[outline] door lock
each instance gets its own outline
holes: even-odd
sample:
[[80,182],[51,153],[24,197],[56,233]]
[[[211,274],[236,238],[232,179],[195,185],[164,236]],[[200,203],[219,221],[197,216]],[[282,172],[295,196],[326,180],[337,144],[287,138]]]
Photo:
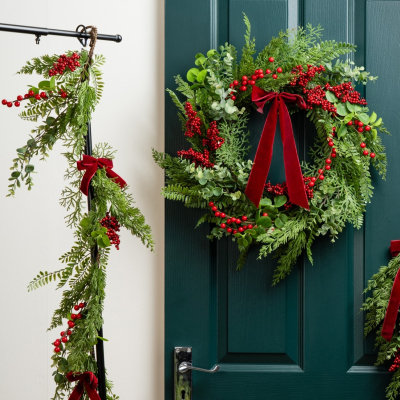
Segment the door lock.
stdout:
[[174,400],[192,400],[192,370],[209,373],[215,373],[220,369],[219,365],[214,365],[210,370],[194,367],[192,363],[192,347],[176,347],[174,355],[174,375],[175,383],[174,381],[175,395]]

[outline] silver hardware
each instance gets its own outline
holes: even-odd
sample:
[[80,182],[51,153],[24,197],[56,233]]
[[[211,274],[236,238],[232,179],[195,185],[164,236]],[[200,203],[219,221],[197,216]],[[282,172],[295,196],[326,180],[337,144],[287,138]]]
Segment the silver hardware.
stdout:
[[214,373],[218,371],[220,367],[218,366],[220,365],[215,365],[209,370],[204,369],[195,367],[193,367],[191,363],[186,362],[182,362],[179,366],[179,368],[178,368],[180,373],[184,373],[190,370],[194,370],[202,372],[210,373]]
[[192,370],[201,371],[199,372],[215,373],[220,369],[219,365],[215,365],[209,370],[193,367],[192,360],[192,347],[176,347],[174,354],[174,389],[175,391],[174,400],[193,400],[192,389]]

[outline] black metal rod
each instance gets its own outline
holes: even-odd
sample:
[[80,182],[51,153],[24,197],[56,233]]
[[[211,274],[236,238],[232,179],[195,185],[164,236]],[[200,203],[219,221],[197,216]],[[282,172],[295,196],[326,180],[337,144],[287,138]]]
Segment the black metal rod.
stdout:
[[[18,25],[4,24],[0,23],[0,31],[4,31],[9,32],[27,34],[41,35],[45,36],[50,35],[58,36],[73,37],[80,39],[90,39],[90,34],[73,31],[60,30],[44,28]],[[113,41],[118,43],[122,41],[122,36],[117,34],[118,35],[111,35],[97,34],[97,40]]]
[[[98,390],[101,400],[106,400],[106,377],[105,368],[104,345],[103,340],[99,339],[96,345],[96,357],[98,372],[97,376],[98,378]],[[85,154],[91,156],[92,154],[92,144],[91,125],[89,121],[87,128],[87,132],[85,146]],[[92,207],[92,200],[94,197],[94,191],[92,185],[89,185],[89,191],[87,200],[88,206],[88,211],[90,211]],[[98,247],[94,246],[92,253],[92,259],[95,263],[98,253]],[[102,326],[98,332],[98,336],[103,337],[103,331]]]

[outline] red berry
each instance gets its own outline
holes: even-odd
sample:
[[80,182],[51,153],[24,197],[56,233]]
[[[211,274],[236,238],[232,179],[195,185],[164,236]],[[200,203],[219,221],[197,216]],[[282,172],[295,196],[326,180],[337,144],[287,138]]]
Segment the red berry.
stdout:
[[35,96],[35,94],[33,90],[29,90],[31,91],[28,91],[29,96],[31,97]]
[[327,158],[329,159],[326,159],[326,164],[331,164],[331,159]]
[[263,213],[263,215],[261,216],[268,217],[268,214],[267,213]]
[[319,178],[320,180],[324,180],[324,175],[320,175]]
[[242,85],[244,86],[240,86],[239,90],[243,92],[247,90],[247,86]]
[[79,305],[75,305],[74,308],[75,311],[78,311],[79,309]]
[[312,182],[315,182],[316,180],[315,176],[314,178],[313,176],[311,179]]
[[230,218],[225,222],[228,224],[230,224],[232,221]]
[[245,232],[248,228],[248,227],[246,224],[244,227],[243,225],[243,229]]
[[217,207],[215,206],[213,206],[212,209],[212,211],[215,211],[213,212],[217,211]]
[[75,323],[72,321],[68,321],[68,325],[71,329],[72,328],[75,326]]
[[12,102],[7,102],[7,107],[11,108],[13,104]]
[[277,75],[275,74],[272,75],[273,79],[277,79]]
[[277,72],[279,73],[283,73],[281,72],[283,71],[281,67],[279,67],[278,69],[277,67]]
[[354,124],[352,123],[354,122],[350,121],[346,124],[350,126]]
[[42,97],[38,94],[37,94],[34,96],[36,100],[40,100],[41,98]]
[[260,79],[264,78],[264,74],[261,73],[258,75],[259,79]]
[[368,150],[364,150],[363,153],[364,157],[365,156],[369,154],[369,151]]
[[251,225],[250,223],[247,227],[248,229],[252,229],[253,227],[252,223]]
[[227,228],[227,232],[230,233],[232,232],[232,228],[228,227],[230,228]]
[[244,215],[245,216],[242,216],[241,220],[243,221],[247,221],[248,217]]
[[239,227],[238,230],[241,234],[244,230],[244,228],[243,227]]
[[242,76],[242,81],[247,81],[248,79],[248,77],[246,76]]
[[241,224],[241,220],[240,219],[236,219],[236,224]]
[[361,127],[356,130],[361,133],[365,130],[363,129],[365,128]]
[[58,339],[52,344],[55,346],[59,346],[61,343],[62,342]]
[[19,107],[20,106],[20,102],[19,101],[15,101],[15,104],[14,102],[15,107]]
[[229,88],[233,88],[234,86],[232,82],[230,85],[229,83]]
[[225,213],[221,213],[220,216],[221,218],[225,218],[226,216],[226,214]]
[[270,74],[271,72],[270,68],[269,70],[268,68],[265,72],[266,74]]
[[214,215],[217,217],[221,216],[220,215],[220,212],[218,211],[216,211]]
[[7,103],[8,103],[6,99],[3,99],[2,101],[2,105],[7,105]]
[[371,129],[371,127],[367,125],[366,127],[365,125],[365,129],[366,131],[370,131]]
[[252,75],[251,78],[251,80],[256,80],[257,78],[257,76],[256,75]]
[[214,203],[212,202],[210,202],[208,203],[209,207],[213,207],[214,205]]
[[274,58],[272,57],[270,57],[269,60],[269,62],[272,62],[270,63],[274,62]]
[[370,155],[371,158],[375,158],[376,154],[375,156],[375,153],[371,152]]
[[61,337],[65,335],[65,332],[63,330],[60,334]]
[[234,102],[236,100],[236,96],[231,96],[231,98]]
[[251,80],[247,82],[249,83],[249,84],[253,86],[254,84],[255,86],[255,80]]
[[334,158],[338,155],[335,153],[331,153],[331,157]]
[[71,329],[70,331],[69,329],[67,332],[67,335],[71,335],[72,333]]
[[67,93],[66,92],[62,92],[61,95],[62,98],[66,98],[67,97]]
[[238,230],[234,229],[236,230],[233,230],[233,234],[237,234]]
[[330,140],[328,143],[328,146],[333,147],[334,145],[333,141]]
[[239,84],[240,83],[236,80],[234,80],[233,83],[234,86],[238,86]]
[[332,127],[332,131],[335,132],[336,131],[336,127]]
[[45,92],[41,92],[40,95],[41,98],[46,98],[47,96]]
[[18,102],[19,101],[23,100],[23,96],[19,95],[17,97]]
[[315,182],[311,181],[307,184],[311,187],[313,187],[315,184]]
[[360,128],[361,127],[364,125],[361,121],[358,121],[357,124]]
[[323,172],[323,169],[319,169],[318,172],[320,174],[324,173]]
[[77,317],[77,315],[76,314],[72,314],[71,317],[72,319],[76,319]]
[[63,337],[62,340],[63,343],[67,343],[68,342],[68,338],[67,337]]
[[58,347],[55,347],[54,351],[57,353],[58,353],[62,350]]
[[79,303],[79,308],[81,308],[81,309],[85,307],[85,304],[83,303]]
[[360,145],[361,148],[365,148],[366,147],[366,143],[362,142]]
[[223,223],[219,226],[223,229],[227,228],[226,227],[226,225],[227,224]]
[[326,170],[330,170],[331,168],[331,166],[330,165],[326,165],[325,168]]
[[82,317],[82,316],[79,312],[76,317],[78,318],[76,319],[81,319]]
[[25,94],[24,97],[25,99],[29,98],[29,94]]

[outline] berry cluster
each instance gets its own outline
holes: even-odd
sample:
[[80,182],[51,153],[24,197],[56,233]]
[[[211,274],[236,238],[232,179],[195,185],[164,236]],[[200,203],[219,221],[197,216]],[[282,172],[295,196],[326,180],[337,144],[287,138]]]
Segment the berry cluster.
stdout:
[[[239,232],[241,233],[248,229],[252,229],[254,227],[258,227],[249,221],[248,222],[248,217],[245,215],[240,218],[232,217],[228,216],[224,213],[219,211],[217,207],[215,206],[213,202],[209,202],[209,206],[214,213],[215,217],[220,218],[225,221],[220,224],[221,229],[226,229],[226,232],[229,233],[235,234]],[[268,216],[267,214],[263,214],[263,216]],[[232,226],[227,227],[227,225],[233,225]]]
[[323,110],[325,110],[332,113],[336,113],[337,110],[335,106],[326,99],[326,95],[324,90],[322,89],[320,85],[318,85],[310,89],[303,88],[303,92],[306,96],[307,109],[313,109],[314,106],[321,106]]
[[202,123],[199,117],[197,117],[197,112],[193,110],[192,105],[188,102],[186,102],[185,107],[185,111],[188,118],[187,122],[186,123],[186,129],[185,136],[189,137],[193,137],[196,133],[201,136],[201,127]]
[[[368,132],[369,130],[370,132],[371,128],[368,124],[364,128],[364,124],[362,122],[358,120],[353,120],[355,121],[348,121],[347,125],[354,128],[357,132],[361,134],[364,130]],[[366,148],[366,144],[365,142],[361,142],[360,144],[360,148],[363,149],[363,155],[366,156],[370,155],[371,158],[375,158],[376,154],[372,152],[370,154],[369,152]]]
[[334,93],[336,97],[344,103],[348,101],[349,103],[363,105],[368,105],[365,99],[361,98],[361,94],[355,90],[350,82],[346,82],[333,87],[328,83],[325,85],[325,89],[330,91]]
[[208,148],[209,151],[214,151],[220,148],[221,147],[225,140],[225,139],[218,136],[219,135],[219,131],[217,125],[217,121],[213,121],[210,123],[210,127],[207,131],[207,139],[202,139],[202,145],[207,148]]
[[67,65],[71,72],[75,71],[76,67],[80,66],[79,60],[81,56],[76,53],[74,53],[69,57],[64,54],[57,61],[57,63],[53,63],[53,65],[54,69],[49,70],[49,76],[62,75],[63,75],[65,69]]
[[[269,69],[265,69],[265,75],[263,69],[256,69],[250,78],[246,76],[242,76],[241,80],[241,84],[239,85],[239,81],[236,80],[228,86],[232,88],[239,86],[239,90],[239,91],[246,92],[248,85],[255,86],[256,80],[261,79],[273,72]],[[273,73],[272,76],[273,79],[277,79],[278,77],[277,73],[282,73],[283,69],[279,66],[276,70],[276,73]],[[236,100],[236,96],[234,95],[234,91],[230,92],[232,100]],[[272,57],[270,57],[268,61],[272,63],[276,60]]]
[[[53,343],[54,347],[55,345],[54,352],[58,353],[62,352],[60,347],[61,343],[67,343],[69,339],[68,338],[72,333],[71,329],[75,327],[75,322],[70,320],[69,319],[68,324],[69,329],[60,333],[60,339],[55,340]],[[72,313],[71,315],[71,319],[74,320],[83,318],[81,313],[76,314]],[[75,311],[79,311],[85,307],[85,303],[80,303],[79,305],[75,305],[74,308]]]
[[293,79],[290,83],[291,86],[295,86],[298,85],[304,88],[305,88],[310,81],[314,78],[317,73],[320,74],[325,71],[325,68],[321,65],[318,67],[308,64],[307,65],[307,71],[303,72],[303,68],[300,64],[292,69],[291,73],[295,75]]
[[106,233],[112,245],[115,245],[116,249],[119,250],[120,239],[118,234],[116,232],[120,232],[120,225],[116,217],[114,216],[110,216],[108,211],[105,216],[100,222],[101,226],[107,228],[107,233]]
[[390,366],[389,371],[390,372],[395,372],[400,366],[400,349],[398,349],[395,355],[395,358],[392,365]]
[[[18,95],[16,100],[10,101],[8,101],[5,99],[2,100],[2,105],[7,105],[10,109],[13,105],[18,108],[21,104],[21,102],[30,98],[34,98],[37,100],[46,100],[50,97],[47,96],[54,97],[50,91],[48,95],[46,92],[40,92],[39,94],[35,94],[34,90],[29,90],[28,93],[23,96],[19,95]],[[59,95],[63,98],[65,98],[69,95],[62,89],[61,89]]]
[[194,151],[191,147],[189,150],[185,151],[186,150],[178,151],[177,153],[179,157],[184,157],[182,158],[188,159],[195,163],[196,167],[201,166],[207,168],[211,168],[215,165],[209,161],[209,151],[206,149],[203,150],[203,153]]
[[[275,196],[281,195],[285,195],[289,200],[284,204],[285,211],[291,208],[295,205],[290,202],[287,185],[285,181],[284,183],[273,185],[270,183],[265,184],[264,189],[267,192]],[[308,199],[312,199],[314,195],[313,196],[313,191],[312,187],[315,185],[316,179],[315,177],[304,177],[303,175],[303,180],[305,187],[306,194]]]

